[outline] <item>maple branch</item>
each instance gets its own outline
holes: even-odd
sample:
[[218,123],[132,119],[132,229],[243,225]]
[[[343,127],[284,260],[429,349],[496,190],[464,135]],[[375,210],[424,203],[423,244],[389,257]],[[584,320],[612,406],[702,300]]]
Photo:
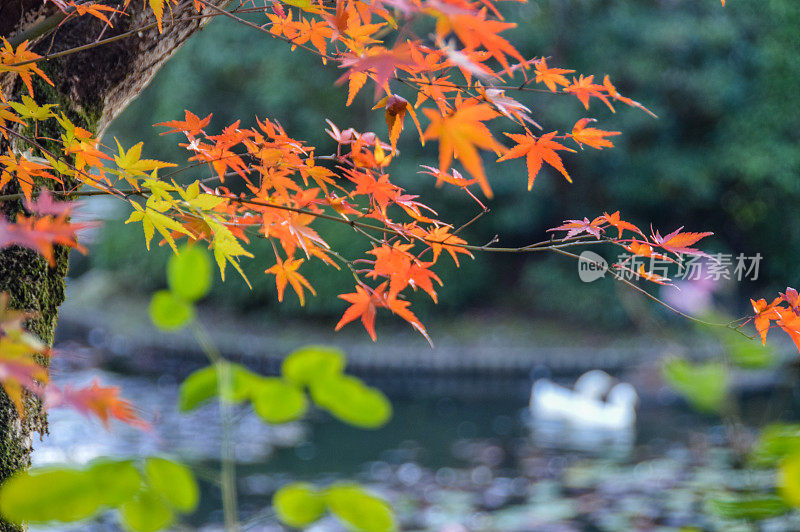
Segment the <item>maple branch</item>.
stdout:
[[[732,325],[745,318],[741,318],[727,323],[716,323],[710,322],[694,317],[675,308],[625,278],[617,272],[610,269],[606,269],[615,279],[627,285],[645,296],[676,314],[697,323],[709,326],[727,328],[735,331],[750,339],[754,338],[746,334],[738,327]],[[591,263],[602,268],[607,268],[607,266],[599,262],[565,251],[557,246],[550,248],[542,248],[577,260]]]
[[[121,34],[83,45],[71,48],[58,52],[45,54],[37,58],[3,65],[9,67],[16,67],[38,62],[45,61],[66,56],[98,47],[118,41],[138,34],[143,31],[151,29],[158,26],[158,22],[153,22],[135,28]],[[171,19],[170,24],[164,24],[165,27],[183,22],[217,17],[219,14],[205,14],[201,13],[175,19]],[[188,6],[191,2],[187,1],[174,8],[179,9]],[[29,31],[34,31],[34,27]]]
[[197,0],[201,3],[222,15],[230,18],[246,26],[257,30],[270,36],[304,49],[328,60],[335,61],[335,58],[321,53],[317,50],[304,44],[297,43],[284,36],[275,34],[263,27],[248,21],[237,16],[214,5],[208,3],[204,0]]

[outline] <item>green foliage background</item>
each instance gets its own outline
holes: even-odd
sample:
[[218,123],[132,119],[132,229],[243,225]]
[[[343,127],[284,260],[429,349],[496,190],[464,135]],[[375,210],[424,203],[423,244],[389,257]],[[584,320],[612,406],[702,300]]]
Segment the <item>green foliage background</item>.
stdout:
[[[508,18],[519,25],[507,35],[525,56],[551,56],[550,64],[601,77],[608,72],[622,93],[639,101],[659,115],[658,120],[621,104],[614,115],[596,100],[588,112],[572,97],[535,93],[511,94],[533,109],[533,116],[548,130],[569,128],[579,117],[596,117],[602,129],[622,131],[612,150],[563,156],[575,183],[571,186],[558,175],[542,173],[529,194],[522,161],[487,166],[497,198],[488,205],[493,211],[469,229],[468,240],[481,244],[500,234],[500,245],[514,246],[541,240],[547,229],[566,219],[622,210],[624,218],[668,232],[684,224],[688,230],[709,230],[717,234],[703,249],[764,257],[759,281],[739,284],[740,295],[770,292],[797,281],[800,226],[796,206],[800,200],[800,66],[800,4],[796,0],[730,1],[725,9],[715,0],[529,0],[529,4],[505,6]],[[217,20],[189,42],[113,126],[105,141],[115,135],[126,147],[144,138],[147,156],[180,162],[187,157],[176,136],[158,137],[151,123],[182,117],[185,107],[202,116],[214,112],[213,128],[220,128],[240,118],[246,125],[255,115],[279,120],[289,134],[319,148],[321,154],[335,147],[323,131],[328,117],[341,128],[372,129],[385,136],[382,111],[370,111],[372,91],[366,88],[351,108],[345,108],[346,88],[332,86],[341,73],[333,64],[323,68],[316,57],[227,20]],[[614,282],[579,283],[572,260],[554,256],[485,254],[463,262],[458,273],[446,257],[439,271],[445,282],[438,307],[418,305],[420,314],[476,307],[500,307],[533,315],[566,316],[580,312],[604,324],[624,322],[623,310],[615,303]],[[255,287],[252,292],[234,277],[211,294],[216,302],[244,309],[273,308],[282,313],[339,314],[346,305],[334,296],[350,289],[349,275],[313,265],[305,270],[319,294],[301,311],[290,293],[289,304],[277,305],[273,277],[262,274],[273,262],[270,245],[255,241],[251,249],[257,257],[243,265]],[[144,254],[141,234],[129,226],[108,222],[90,258],[76,272],[88,266],[112,270],[121,282],[145,293],[162,286],[167,248]],[[453,190],[435,190],[428,176],[418,174],[418,164],[436,164],[435,148],[422,155],[410,129],[400,143],[402,156],[392,164],[394,178],[456,225],[476,214],[475,205]],[[362,256],[367,244],[345,227],[331,224],[321,229],[332,246],[351,258]],[[206,177],[205,169],[186,177]]]

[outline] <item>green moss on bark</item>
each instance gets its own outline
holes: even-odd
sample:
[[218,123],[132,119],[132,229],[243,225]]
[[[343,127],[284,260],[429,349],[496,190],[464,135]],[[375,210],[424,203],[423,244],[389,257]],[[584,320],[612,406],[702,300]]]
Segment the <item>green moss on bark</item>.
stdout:
[[[36,315],[25,324],[28,330],[50,346],[53,342],[58,316],[58,309],[65,299],[65,280],[68,268],[69,249],[57,245],[54,251],[55,265],[51,266],[39,253],[23,248],[14,246],[0,251],[0,292],[9,293],[9,305],[16,309],[31,311]],[[47,420],[40,401],[30,394],[24,398],[25,416],[21,419],[6,392],[0,389],[0,482],[17,472],[29,467],[34,432],[47,434]],[[100,113],[98,107],[74,105],[68,97],[39,79],[34,77],[34,91],[38,102],[58,103],[58,111],[63,112],[77,125],[91,131],[96,130]],[[60,143],[42,138],[59,139],[62,130],[53,119],[39,123],[36,127],[40,145],[54,153],[60,153]],[[0,214],[13,221],[23,209],[22,201],[3,202],[0,208]],[[20,526],[0,520],[0,532],[23,530]],[[28,137],[34,137],[34,126],[30,126],[21,132]],[[45,65],[51,76],[57,71],[58,64]],[[9,193],[20,192],[13,182],[5,190]],[[73,189],[75,184],[62,177],[66,189]],[[25,146],[22,140],[14,144],[23,150],[32,146]],[[38,186],[48,186],[53,183],[37,182]],[[45,366],[48,360],[39,360]],[[41,155],[36,148],[33,153]]]

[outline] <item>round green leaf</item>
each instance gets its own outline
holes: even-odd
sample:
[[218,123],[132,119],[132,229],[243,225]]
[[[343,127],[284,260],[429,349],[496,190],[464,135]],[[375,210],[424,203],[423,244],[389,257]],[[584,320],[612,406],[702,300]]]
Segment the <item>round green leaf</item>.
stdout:
[[284,423],[298,419],[304,415],[307,410],[308,405],[306,397],[302,390],[278,377],[262,378],[253,393],[252,402],[254,410],[264,421],[275,424]]
[[390,402],[381,391],[367,386],[360,380],[351,376],[343,375],[313,381],[310,389],[312,398],[317,405],[328,410],[334,416],[347,423],[363,428],[377,428],[382,426],[391,418],[392,410]]
[[166,502],[158,495],[148,490],[139,493],[130,501],[124,504],[120,508],[120,514],[123,524],[127,529],[139,532],[154,532],[168,527],[173,521],[175,516],[172,510],[168,507]]
[[0,511],[4,518],[12,522],[46,523],[52,521],[70,522],[80,520],[91,516],[97,512],[102,502],[87,471],[61,468],[49,468],[41,470],[19,473],[5,482],[0,490]]
[[194,319],[194,309],[193,305],[177,297],[172,293],[166,290],[162,290],[155,293],[152,298],[149,308],[150,316],[154,324],[161,329],[170,330],[176,330],[182,328]]
[[353,529],[364,532],[389,532],[397,530],[397,524],[392,510],[388,503],[381,499],[368,493],[358,485],[342,484],[337,484],[328,489],[325,496],[329,509],[335,516]]
[[[193,409],[203,402],[218,395],[217,366],[211,365],[196,371],[189,375],[180,386],[179,395],[179,410],[188,411]],[[231,373],[231,391],[225,398],[232,402],[239,402],[252,397],[261,384],[263,377],[238,364],[224,363]]]
[[182,464],[174,462],[161,458],[148,458],[145,463],[145,470],[148,484],[153,492],[161,496],[174,508],[184,513],[192,512],[197,506],[199,499],[199,489],[193,474],[187,467]]
[[281,370],[284,377],[288,380],[300,386],[308,386],[314,380],[341,374],[345,366],[345,357],[343,352],[336,348],[318,345],[310,345],[301,348],[288,355],[283,361]]
[[140,490],[142,479],[132,460],[120,461],[97,460],[92,463],[86,473],[96,490],[101,504],[111,506],[118,506],[131,499]]
[[208,293],[212,282],[212,264],[208,252],[199,246],[185,246],[180,248],[177,255],[173,254],[170,258],[167,267],[167,278],[170,289],[177,297],[189,302],[193,302],[202,298]]
[[312,485],[305,483],[292,483],[279,489],[273,496],[272,503],[277,516],[283,523],[295,528],[299,528],[307,526],[320,518],[325,511],[325,499],[318,493]]

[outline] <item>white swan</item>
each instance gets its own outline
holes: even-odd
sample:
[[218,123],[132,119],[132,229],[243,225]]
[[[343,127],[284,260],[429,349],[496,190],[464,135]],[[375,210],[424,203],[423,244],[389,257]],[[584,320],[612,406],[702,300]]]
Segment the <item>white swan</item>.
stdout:
[[600,370],[593,370],[583,375],[577,380],[573,390],[558,385],[546,379],[539,379],[533,384],[529,408],[534,420],[564,421],[572,425],[577,429],[594,430],[623,430],[632,428],[636,422],[635,407],[638,400],[638,396],[633,386],[627,383],[620,383],[611,388],[605,401],[601,398],[609,389],[613,381],[612,377]]

